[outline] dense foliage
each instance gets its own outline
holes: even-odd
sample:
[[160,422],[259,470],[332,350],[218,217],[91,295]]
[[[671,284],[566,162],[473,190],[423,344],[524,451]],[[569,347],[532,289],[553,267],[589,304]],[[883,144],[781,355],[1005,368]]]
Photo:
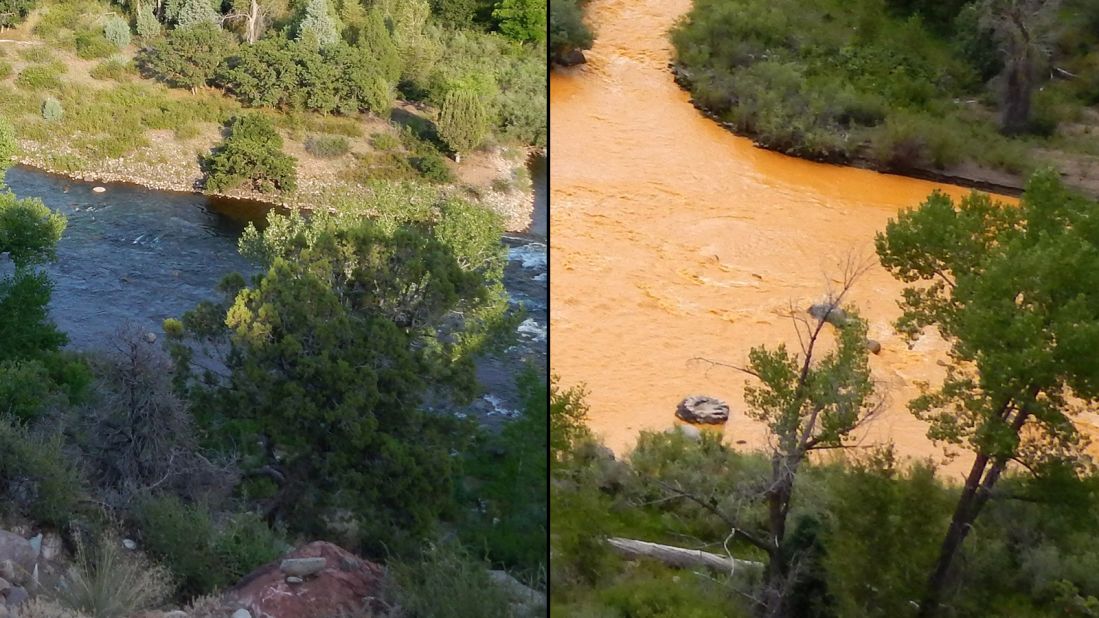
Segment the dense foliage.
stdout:
[[584,22],[582,10],[582,0],[549,0],[549,48],[550,58],[555,62],[566,64],[575,64],[575,54],[591,48],[593,41],[592,32]]
[[296,159],[282,152],[283,141],[270,119],[258,113],[237,116],[229,124],[229,134],[223,143],[204,159],[207,175],[205,186],[212,191],[225,191],[246,183],[252,188],[261,192],[292,191],[296,188]]
[[[1061,3],[1030,0],[1015,2],[927,2],[892,0],[765,2],[758,0],[701,0],[673,33],[681,82],[688,86],[696,102],[737,131],[748,134],[764,146],[801,157],[834,161],[867,160],[879,167],[898,169],[943,169],[966,161],[1022,173],[1031,165],[1024,153],[1029,143],[1006,137],[1023,133],[1054,137],[1058,123],[1077,117],[1093,95],[1086,84],[1095,70],[1091,49],[1096,39],[1085,18],[1087,2],[1071,0]],[[1083,152],[1091,151],[1066,133],[1049,146]],[[1081,79],[1050,79],[1056,66],[1081,72]]]

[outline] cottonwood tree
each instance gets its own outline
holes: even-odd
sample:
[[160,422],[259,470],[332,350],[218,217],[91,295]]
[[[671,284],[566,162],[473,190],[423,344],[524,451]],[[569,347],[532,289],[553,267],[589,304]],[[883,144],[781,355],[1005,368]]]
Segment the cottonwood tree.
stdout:
[[913,338],[925,327],[934,327],[950,345],[950,364],[943,383],[908,404],[913,413],[930,424],[928,436],[938,442],[966,446],[975,454],[919,609],[920,617],[938,616],[954,573],[952,568],[965,540],[1011,461],[1039,474],[1049,466],[1081,465],[1078,433],[1071,419],[1076,408],[1099,402],[1099,366],[1094,355],[1099,343],[1099,206],[1069,193],[1051,169],[1034,174],[1018,207],[992,201],[987,195],[972,193],[956,204],[946,195],[936,191],[924,203],[891,220],[875,242],[882,264],[897,278],[911,285],[904,290],[898,329]]
[[[718,514],[732,529],[730,538],[741,538],[767,554],[761,614],[768,617],[794,616],[790,597],[800,583],[798,569],[799,549],[805,545],[788,534],[787,525],[798,472],[814,451],[841,448],[849,445],[857,429],[874,417],[882,402],[876,394],[869,370],[866,323],[853,311],[842,311],[840,307],[863,268],[857,268],[849,261],[840,291],[833,293],[812,320],[792,313],[801,351],[792,353],[783,343],[772,349],[760,345],[749,351],[749,363],[743,367],[712,361],[706,362],[735,368],[753,378],[745,387],[746,415],[767,427],[771,471],[759,498],[766,507],[766,523],[762,530],[721,511],[701,498],[684,492],[679,493]],[[823,354],[826,336],[828,323],[835,323],[833,349]],[[670,486],[673,493],[681,490]]]
[[1001,130],[1006,134],[1017,134],[1027,131],[1030,119],[1031,98],[1040,68],[1048,61],[1052,48],[1051,37],[1061,0],[984,0],[982,24],[992,29],[999,43],[1004,62],[1003,79],[1003,108],[1001,116]]

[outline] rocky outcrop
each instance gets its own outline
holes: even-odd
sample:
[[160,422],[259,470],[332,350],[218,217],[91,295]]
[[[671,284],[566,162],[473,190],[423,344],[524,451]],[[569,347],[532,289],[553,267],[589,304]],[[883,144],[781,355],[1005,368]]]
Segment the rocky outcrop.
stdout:
[[571,48],[558,51],[553,54],[553,63],[560,66],[567,67],[583,64],[587,62],[586,58],[582,50],[575,48]]
[[0,530],[0,577],[14,585],[21,585],[29,582],[34,572],[37,561],[38,553],[29,541],[21,536],[7,531]]
[[714,424],[726,423],[729,416],[729,407],[725,402],[718,399],[706,396],[690,396],[680,402],[675,413],[678,418],[691,423]]
[[[282,560],[268,564],[255,570],[224,595],[223,602],[229,613],[242,609],[247,610],[251,618],[324,618],[357,612],[366,606],[371,611],[380,611],[384,608],[379,600],[384,572],[381,566],[362,559],[331,543],[316,541],[299,548]],[[294,582],[286,581],[292,577]]]

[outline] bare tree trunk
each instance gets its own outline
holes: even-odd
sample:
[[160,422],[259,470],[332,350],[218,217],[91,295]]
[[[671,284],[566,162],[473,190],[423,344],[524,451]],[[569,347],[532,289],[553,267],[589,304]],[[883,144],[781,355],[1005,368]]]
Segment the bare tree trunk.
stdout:
[[655,559],[669,566],[677,568],[702,567],[720,572],[728,573],[739,568],[762,569],[763,564],[755,561],[741,560],[698,550],[694,550],[630,539],[613,537],[607,539],[607,543],[619,553],[629,557],[643,557]]
[[246,39],[249,44],[254,44],[258,37],[258,23],[260,10],[258,0],[251,0],[250,9],[248,17]]

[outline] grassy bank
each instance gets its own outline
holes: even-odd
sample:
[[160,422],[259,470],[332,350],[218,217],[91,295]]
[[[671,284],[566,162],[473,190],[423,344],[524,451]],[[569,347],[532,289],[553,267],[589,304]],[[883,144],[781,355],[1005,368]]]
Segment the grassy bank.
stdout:
[[1003,30],[982,3],[884,0],[834,1],[699,0],[673,33],[678,81],[692,92],[694,103],[735,132],[751,137],[761,146],[803,158],[860,165],[883,170],[1019,188],[1024,177],[1039,165],[1056,165],[1070,184],[1091,194],[1099,194],[1099,142],[1094,137],[1099,128],[1099,58],[1095,51],[1098,16],[1094,3],[1068,0],[1058,10],[1027,25],[1035,44],[1024,71],[1031,80],[1029,95],[1030,110],[1023,125],[1004,127],[1005,109],[1009,103],[1008,72],[1012,62]]
[[[245,185],[217,193],[291,206],[322,208],[367,195],[374,181],[424,183],[481,203],[505,216],[509,230],[525,229],[532,209],[531,184],[525,165],[528,156],[544,147],[544,112],[539,115],[538,86],[531,91],[527,72],[542,66],[537,53],[481,31],[438,36],[452,53],[479,51],[475,61],[461,54],[439,70],[476,74],[497,57],[496,122],[490,136],[457,163],[436,130],[437,103],[400,94],[386,112],[354,111],[334,114],[282,106],[252,108],[219,87],[172,88],[142,68],[143,53],[156,39],[137,39],[119,48],[102,40],[103,15],[111,15],[116,8],[90,3],[48,4],[32,12],[20,26],[5,31],[0,48],[0,115],[17,127],[21,163],[86,180],[129,182],[161,190],[204,191],[203,158],[220,145],[229,119],[246,111],[270,116],[283,140],[285,152],[296,159],[298,180],[293,191],[260,193]],[[58,115],[46,113],[46,104],[57,105]]]

